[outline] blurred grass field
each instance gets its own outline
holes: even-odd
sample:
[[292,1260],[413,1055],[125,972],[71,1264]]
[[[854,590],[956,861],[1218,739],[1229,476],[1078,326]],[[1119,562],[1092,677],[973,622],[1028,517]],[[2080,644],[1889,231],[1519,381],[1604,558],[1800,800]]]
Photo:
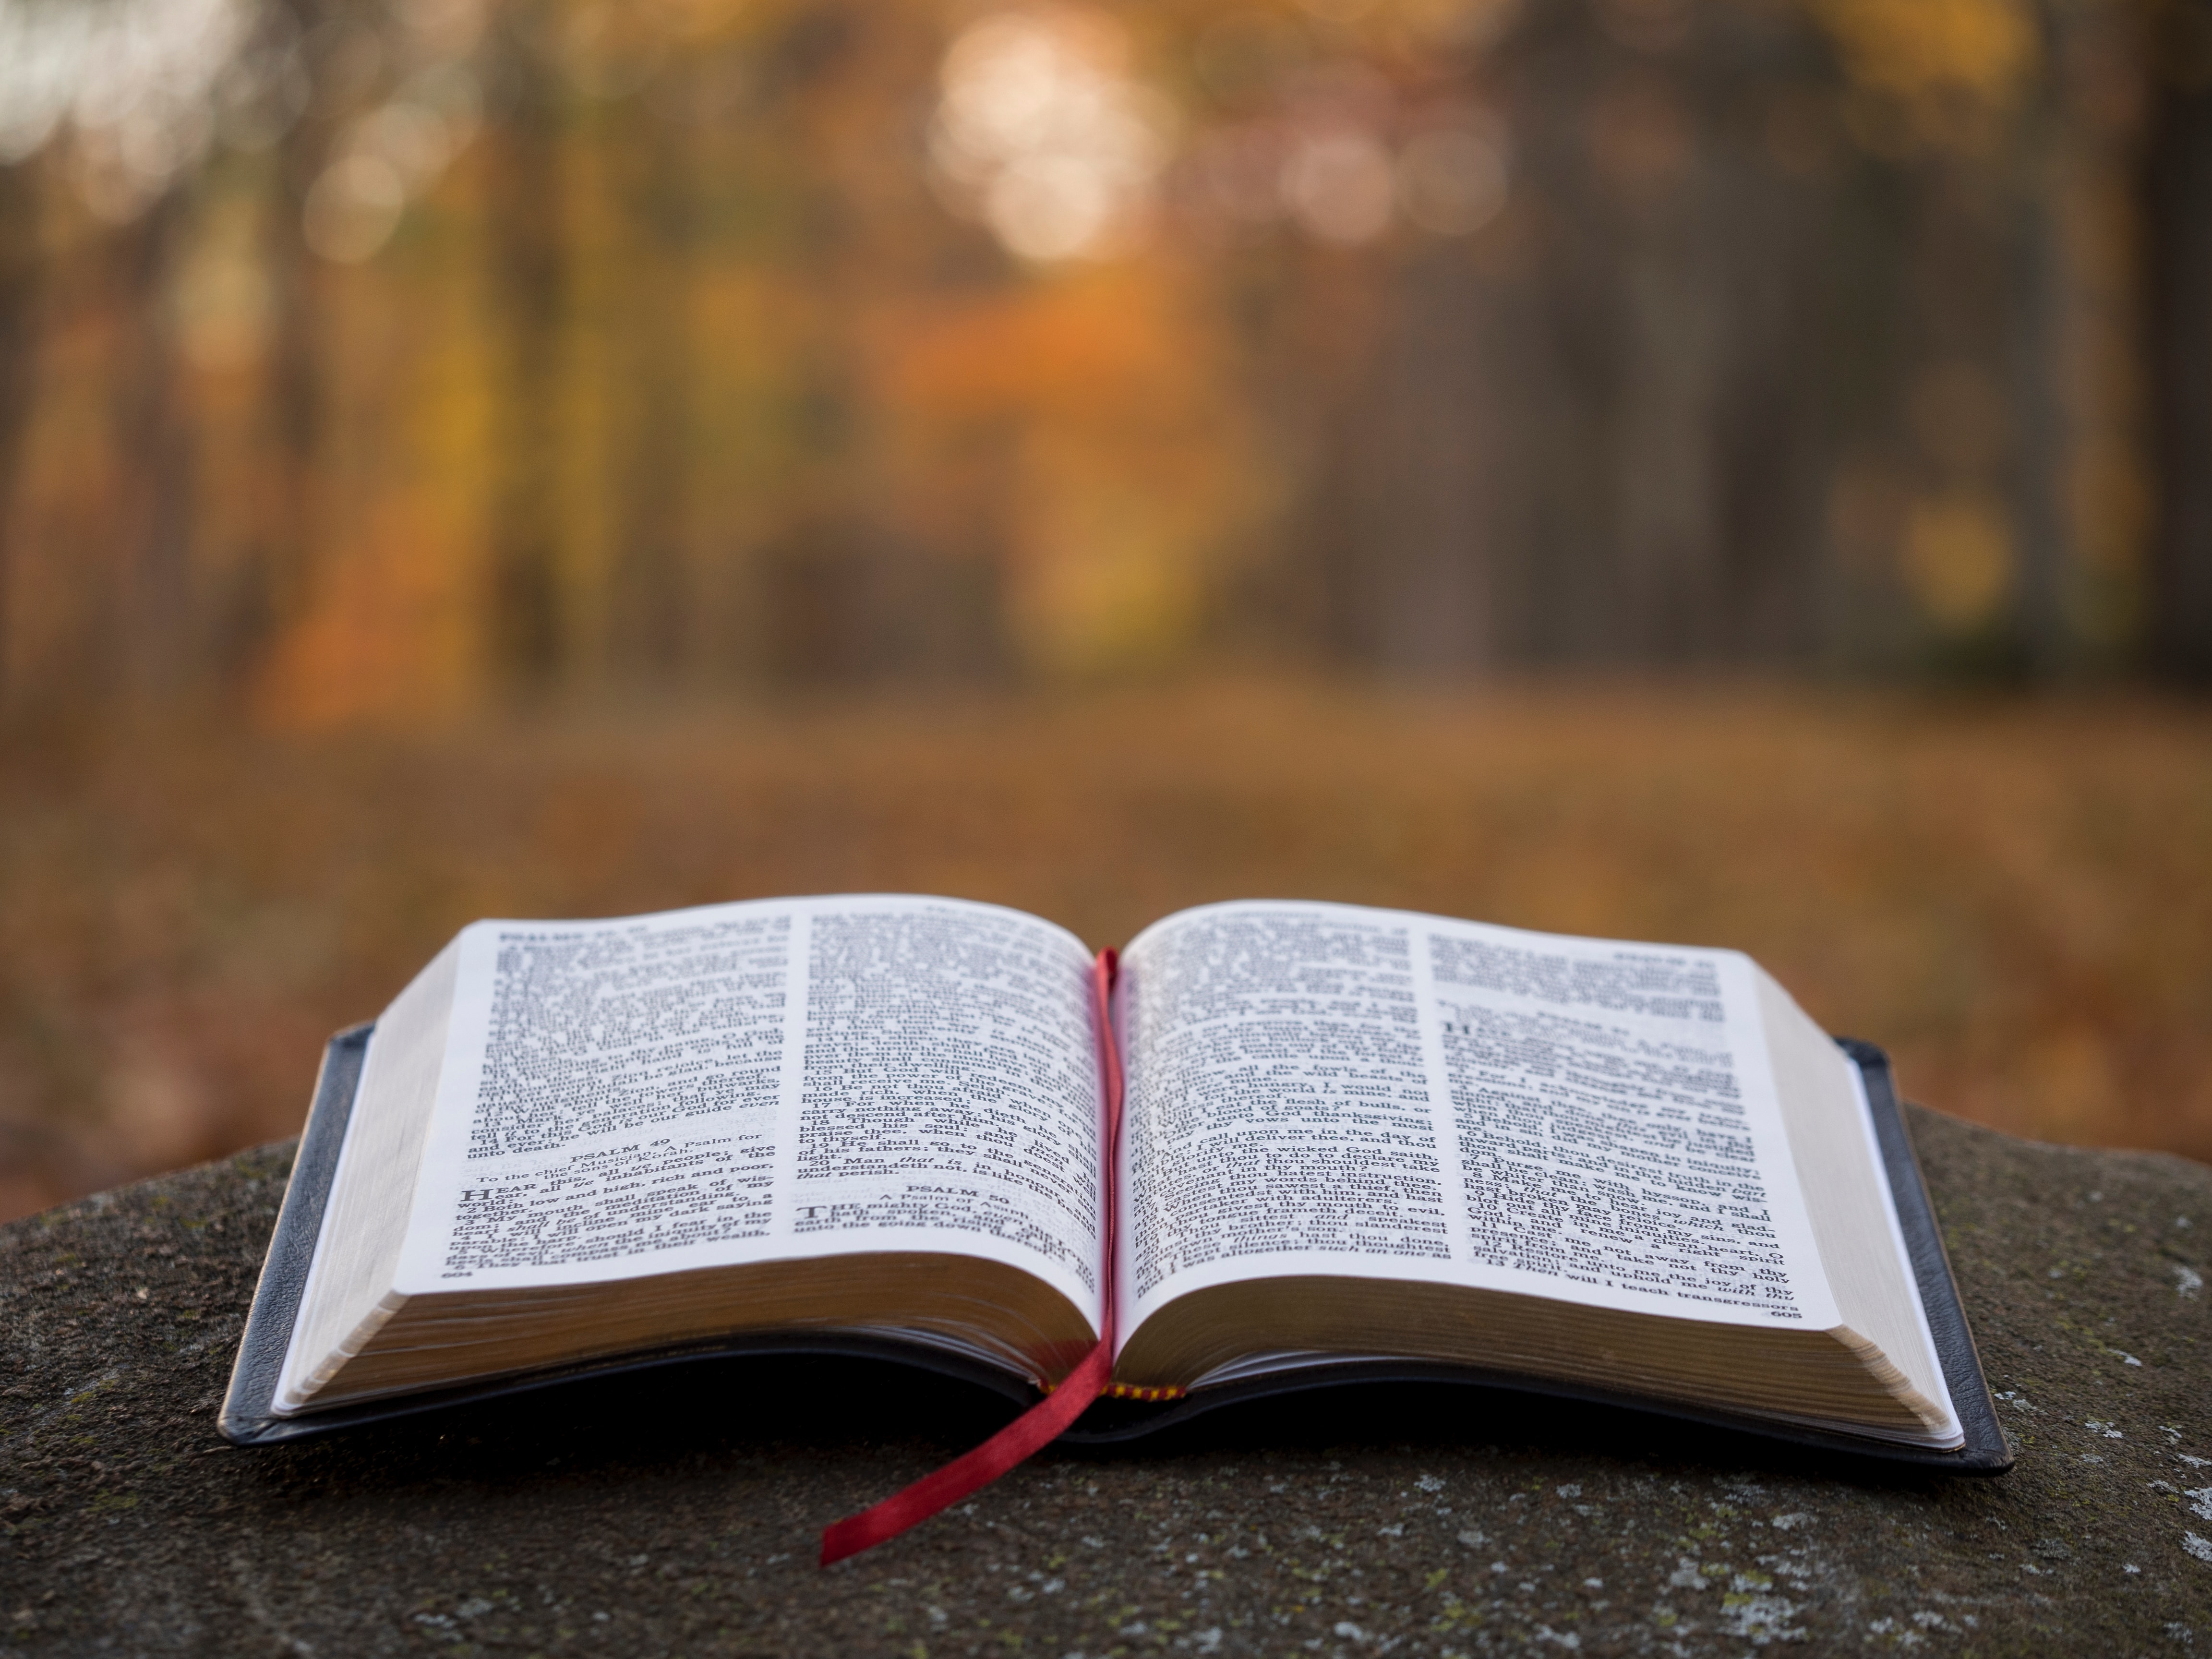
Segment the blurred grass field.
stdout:
[[911,696],[732,712],[696,708],[475,724],[429,734],[251,732],[186,719],[0,739],[0,1218],[297,1130],[326,1033],[374,1014],[455,929],[477,915],[585,916],[805,891],[896,890],[957,894],[1032,909],[1104,945],[1181,906],[1233,896],[1304,896],[1419,908],[1543,929],[1742,947],[1767,964],[1825,1026],[1887,1045],[1912,1097],[2026,1135],[2212,1155],[2212,708],[2139,696],[2007,699],[1629,683],[1416,696],[1315,684],[1229,683],[1039,702]]

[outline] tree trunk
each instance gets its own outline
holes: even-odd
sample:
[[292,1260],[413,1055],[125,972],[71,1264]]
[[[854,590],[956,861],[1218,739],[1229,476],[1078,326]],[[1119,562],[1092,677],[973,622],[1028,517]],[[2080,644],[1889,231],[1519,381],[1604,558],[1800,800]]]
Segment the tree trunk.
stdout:
[[690,303],[693,225],[692,131],[640,103],[633,112],[635,173],[629,184],[634,241],[632,279],[624,295],[628,346],[623,366],[632,382],[617,404],[631,411],[621,474],[620,540],[614,556],[611,610],[612,656],[618,674],[635,682],[665,683],[680,677],[688,659],[688,587],[685,550],[694,377]]
[[[273,324],[263,391],[271,486],[242,592],[236,595],[225,631],[228,672],[234,679],[251,674],[281,631],[303,617],[313,603],[320,573],[320,529],[316,509],[316,471],[325,434],[325,410],[319,350],[326,324],[318,301],[315,257],[307,245],[304,230],[306,199],[328,159],[337,112],[318,96],[287,130],[278,149],[276,197],[266,232],[265,254],[270,284]],[[280,0],[301,37],[308,40],[323,9],[317,0]],[[319,87],[327,66],[310,60],[309,71]]]
[[526,0],[518,0],[505,19],[511,103],[489,145],[488,227],[501,383],[497,393],[504,426],[495,459],[489,642],[495,672],[513,690],[527,693],[547,689],[560,675],[565,657],[559,563],[559,353],[568,296],[560,84],[539,36],[550,26]]
[[2150,602],[2150,646],[2154,663],[2166,675],[2201,684],[2212,684],[2212,0],[2175,0],[2165,11],[2152,53],[2155,88],[2143,190],[2148,269],[2148,368],[2152,386],[2156,509]]
[[40,181],[33,160],[0,168],[0,709],[9,702],[12,548],[11,514],[28,430],[35,378],[41,271]]
[[116,238],[118,305],[125,322],[114,407],[116,459],[122,480],[119,549],[125,563],[121,585],[119,688],[156,697],[175,693],[196,667],[198,607],[191,567],[196,445],[191,426],[179,405],[181,392],[177,331],[170,295],[187,216],[185,185],[173,184]]

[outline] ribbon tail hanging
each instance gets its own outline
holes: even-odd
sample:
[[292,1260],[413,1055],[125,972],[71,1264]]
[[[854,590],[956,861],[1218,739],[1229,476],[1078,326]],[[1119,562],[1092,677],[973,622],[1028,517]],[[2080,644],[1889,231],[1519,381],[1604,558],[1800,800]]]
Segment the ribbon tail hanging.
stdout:
[[825,1528],[821,1537],[820,1565],[824,1567],[888,1540],[989,1484],[1058,1437],[1109,1385],[1114,1361],[1114,1219],[1115,1212],[1114,1176],[1122,1097],[1122,1078],[1110,1019],[1110,994],[1118,960],[1114,951],[1101,951],[1093,969],[1094,997],[1101,1048],[1106,1110],[1104,1195],[1105,1267],[1102,1277],[1103,1331],[1098,1343],[1052,1393],[981,1445],[879,1503]]

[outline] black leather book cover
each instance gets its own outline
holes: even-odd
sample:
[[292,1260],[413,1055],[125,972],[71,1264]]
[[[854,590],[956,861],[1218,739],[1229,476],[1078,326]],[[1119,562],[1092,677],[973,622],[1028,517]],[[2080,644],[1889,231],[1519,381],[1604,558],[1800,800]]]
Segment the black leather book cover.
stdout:
[[[1161,1404],[1101,1400],[1061,1438],[1065,1443],[1107,1447],[1139,1440],[1228,1405],[1352,1384],[1446,1384],[1583,1401],[1887,1462],[1976,1474],[2001,1474],[2013,1464],[1966,1320],[1930,1202],[1905,1130],[1886,1054],[1871,1043],[1838,1039],[1861,1071],[1907,1250],[1966,1443],[1954,1452],[1907,1446],[1625,1393],[1431,1362],[1359,1360],[1249,1379]],[[842,1356],[893,1361],[963,1380],[1027,1407],[1039,1397],[1025,1382],[994,1368],[917,1345],[864,1335],[751,1335],[636,1352],[287,1418],[274,1414],[272,1403],[358,1085],[372,1025],[341,1031],[327,1046],[309,1117],[251,1310],[218,1426],[226,1438],[240,1446],[266,1445],[592,1376],[605,1376],[703,1358],[746,1354]]]

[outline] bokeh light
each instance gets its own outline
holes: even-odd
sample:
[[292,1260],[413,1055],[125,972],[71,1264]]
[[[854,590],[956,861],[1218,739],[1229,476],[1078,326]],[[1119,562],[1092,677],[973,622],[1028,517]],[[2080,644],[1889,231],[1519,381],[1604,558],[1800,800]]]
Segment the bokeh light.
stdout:
[[325,258],[346,264],[367,260],[380,249],[397,226],[406,201],[403,175],[385,158],[371,153],[347,155],[325,169],[308,192],[304,209],[305,233],[309,247]]
[[1352,246],[1371,240],[1387,230],[1392,219],[1395,179],[1389,152],[1376,136],[1352,125],[1322,128],[1302,135],[1286,159],[1280,180],[1285,198],[1300,224],[1318,240]]
[[102,0],[102,3],[76,3],[71,0],[0,0],[0,161],[20,161],[63,129],[73,142],[75,178],[86,204],[104,219],[120,223],[134,217],[173,179],[203,156],[216,132],[219,87],[233,103],[248,101],[258,89],[239,84],[248,61],[240,55],[255,19],[247,0]]
[[968,27],[948,48],[939,75],[943,94],[930,132],[929,157],[946,198],[960,210],[979,216],[1011,252],[1039,262],[1097,257],[1132,247],[1147,225],[1158,181],[1170,155],[1176,122],[1168,100],[1127,73],[1127,40],[1120,26],[1104,13],[1066,7],[996,13]]

